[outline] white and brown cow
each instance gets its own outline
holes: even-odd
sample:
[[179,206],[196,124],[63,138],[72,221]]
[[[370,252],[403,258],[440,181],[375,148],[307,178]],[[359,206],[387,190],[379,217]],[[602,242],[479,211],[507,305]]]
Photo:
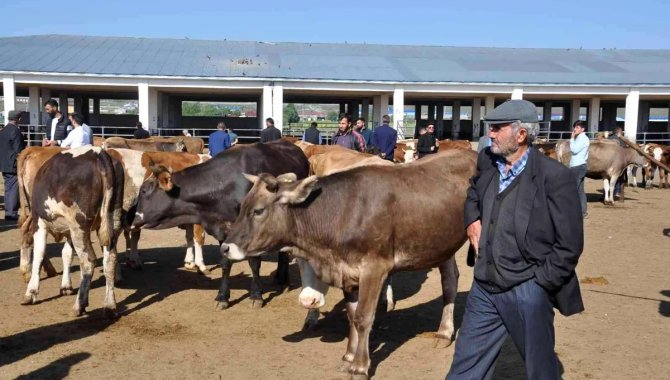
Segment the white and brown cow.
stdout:
[[47,233],[51,233],[58,240],[65,237],[80,258],[81,282],[73,308],[74,316],[81,316],[88,305],[88,293],[90,288],[95,258],[91,240],[91,231],[96,230],[103,253],[103,262],[106,285],[104,308],[105,314],[111,316],[115,315],[116,303],[114,292],[114,284],[116,268],[116,241],[122,229],[122,198],[124,175],[120,163],[114,162],[108,153],[97,147],[86,146],[61,152],[55,155],[42,166],[36,176],[30,203],[32,218],[28,232],[33,234],[34,244],[34,263],[32,267],[32,275],[24,297],[24,304],[36,303],[39,290],[39,269],[45,253]]
[[180,139],[176,141],[164,141],[162,140],[154,141],[147,139],[127,139],[120,137],[112,137],[105,139],[105,140],[102,146],[105,149],[115,148],[130,149],[141,151],[148,151],[155,152],[153,151],[170,152],[182,152],[186,151],[186,146],[183,140]]

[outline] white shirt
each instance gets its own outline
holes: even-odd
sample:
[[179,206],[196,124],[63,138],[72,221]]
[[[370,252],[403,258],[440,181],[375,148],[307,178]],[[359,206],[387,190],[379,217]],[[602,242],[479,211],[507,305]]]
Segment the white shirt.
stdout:
[[55,133],[57,124],[58,124],[58,118],[56,118],[54,117],[51,124],[51,131],[49,140],[54,140]]
[[90,145],[90,138],[82,126],[73,129],[68,135],[65,140],[62,141],[61,146],[62,147],[77,148],[86,145]]

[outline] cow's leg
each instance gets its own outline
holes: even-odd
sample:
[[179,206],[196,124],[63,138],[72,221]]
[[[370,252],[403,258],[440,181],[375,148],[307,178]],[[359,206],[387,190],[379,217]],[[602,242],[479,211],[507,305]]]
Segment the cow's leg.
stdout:
[[76,299],[73,308],[73,316],[80,316],[85,313],[85,310],[88,305],[88,297],[93,271],[95,257],[90,238],[90,227],[85,226],[78,229],[71,229],[70,231],[74,247],[79,257],[80,265],[81,281]]
[[37,300],[37,295],[39,291],[40,271],[41,264],[44,257],[46,248],[47,230],[45,222],[40,218],[37,222],[37,230],[33,233],[34,247],[33,252],[34,256],[31,270],[32,272],[28,286],[22,302],[23,305],[34,304]]
[[252,275],[252,280],[250,290],[250,298],[252,302],[251,306],[255,309],[259,309],[263,307],[262,288],[262,284],[260,278],[261,257],[257,256],[248,258],[249,265],[251,269]]
[[343,290],[344,297],[346,304],[346,311],[349,324],[349,332],[348,336],[347,349],[342,359],[343,362],[341,368],[342,372],[348,372],[354,359],[358,345],[358,334],[355,323],[355,316],[359,299],[359,293],[358,288],[348,291]]
[[180,228],[184,228],[185,232],[186,246],[186,253],[184,261],[184,268],[188,270],[196,270],[194,255],[194,236],[193,225],[184,225]]
[[71,281],[71,277],[70,268],[72,263],[73,255],[73,247],[72,242],[70,238],[68,238],[64,245],[61,253],[63,264],[63,268],[60,291],[60,295],[70,295],[74,294]]
[[205,242],[205,232],[204,228],[200,225],[193,225],[194,244],[195,258],[195,265],[201,273],[205,274],[209,274],[210,272],[204,262],[203,249]]
[[[613,203],[613,198],[610,198],[610,180],[606,178],[603,180],[604,192],[604,204],[606,205],[610,205],[608,204]],[[609,200],[612,199],[612,201]]]
[[117,256],[116,247],[112,245],[112,248],[104,247],[103,250],[103,265],[106,284],[104,304],[103,309],[105,315],[109,318],[116,318],[116,303],[114,291],[115,275],[117,268]]
[[135,270],[143,270],[143,262],[138,250],[138,242],[140,238],[141,234],[141,229],[132,229],[129,231],[124,230],[124,235],[126,239],[126,245],[129,246],[129,254],[126,260],[126,264],[130,269]]
[[30,214],[20,227],[21,242],[20,255],[20,271],[25,283],[28,283],[31,277],[31,256],[33,252],[33,237],[34,231],[31,230],[32,222],[32,217]]
[[325,305],[325,294],[327,293],[329,286],[317,278],[311,265],[301,258],[296,258],[296,261],[300,270],[301,282],[303,288],[299,296],[299,300],[302,306],[309,309],[303,325],[303,330],[309,330],[316,326],[320,313],[319,308]]
[[284,252],[279,252],[277,262],[277,270],[275,276],[274,282],[282,289],[290,287],[289,274],[289,257],[288,253]]
[[668,172],[663,169],[659,169],[660,183],[661,184],[660,187],[663,188],[667,188],[668,186]]
[[391,274],[387,279],[384,288],[384,290],[381,295],[381,299],[382,303],[384,303],[386,307],[386,311],[389,312],[395,309],[395,302],[392,285],[392,280],[393,276]]
[[354,323],[358,336],[358,343],[353,361],[350,367],[349,371],[353,379],[367,379],[370,364],[369,349],[369,336],[375,317],[375,313],[381,290],[386,279],[386,273],[361,273],[361,277],[359,281],[359,301],[354,316]]
[[626,170],[627,170],[628,174],[628,184],[634,187],[637,187],[637,166],[633,166],[633,167],[628,166]]
[[224,255],[223,254],[221,259],[222,275],[220,287],[217,295],[215,299],[217,302],[217,308],[223,310],[229,307],[230,292],[229,285],[229,279],[231,271],[232,264],[231,260]]
[[[619,175],[617,174],[613,174],[609,182],[610,186],[609,185],[610,195],[609,193],[610,199],[610,204],[614,206],[614,191],[617,180],[618,182]],[[622,192],[620,196],[620,202],[624,202],[624,191],[622,188]]]
[[435,348],[445,348],[452,344],[455,330],[454,323],[454,306],[458,289],[459,272],[457,266],[454,255],[452,257],[441,264],[439,268],[440,269],[442,290],[443,305],[443,309],[441,321],[439,328],[436,334]]

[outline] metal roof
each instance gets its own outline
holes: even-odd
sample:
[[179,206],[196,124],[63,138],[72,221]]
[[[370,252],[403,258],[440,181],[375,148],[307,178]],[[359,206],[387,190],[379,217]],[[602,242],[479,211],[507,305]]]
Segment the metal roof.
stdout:
[[0,38],[0,71],[147,76],[275,78],[280,79],[405,82],[447,82],[470,83],[641,85],[670,85],[670,50],[655,50],[507,48],[495,48],[313,43],[278,43],[120,37],[106,37],[59,35],[39,35],[32,36]]

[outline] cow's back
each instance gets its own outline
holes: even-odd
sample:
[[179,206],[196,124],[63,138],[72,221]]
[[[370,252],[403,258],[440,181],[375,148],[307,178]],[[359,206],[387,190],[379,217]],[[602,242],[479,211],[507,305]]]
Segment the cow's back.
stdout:
[[63,148],[57,147],[28,147],[21,152],[17,159],[17,167],[19,188],[20,212],[20,219],[17,225],[22,226],[31,215],[30,199],[35,179],[40,168],[52,157],[63,150]]

